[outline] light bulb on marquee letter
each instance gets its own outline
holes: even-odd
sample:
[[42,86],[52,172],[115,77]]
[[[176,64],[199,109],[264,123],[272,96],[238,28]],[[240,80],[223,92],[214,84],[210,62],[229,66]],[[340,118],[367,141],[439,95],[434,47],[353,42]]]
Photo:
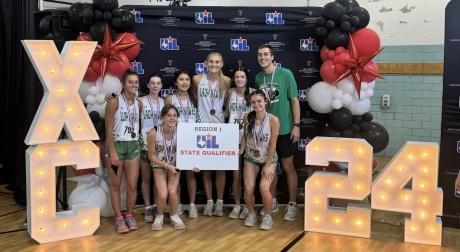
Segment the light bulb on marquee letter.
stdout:
[[[96,46],[97,42],[77,41],[66,42],[60,55],[53,41],[39,40],[23,40],[22,42],[29,57],[39,77],[44,88],[44,98],[41,102],[25,140],[26,145],[33,145],[45,143],[56,143],[64,125],[69,138],[75,141],[94,140],[99,139],[78,93],[79,87],[82,81]],[[78,128],[87,130],[77,130]]]
[[[442,225],[441,217],[436,217],[442,215],[443,193],[441,188],[437,187],[438,179],[438,162],[439,146],[435,143],[407,142],[402,148],[394,157],[374,181],[372,191],[372,208],[390,211],[394,211],[406,213],[410,213],[411,217],[405,219],[405,241],[409,242],[434,245],[441,245]],[[403,188],[412,178],[412,189],[403,189]],[[392,196],[383,198],[378,196],[384,194]],[[406,169],[399,169],[402,167]]]
[[311,231],[370,238],[370,231],[371,211],[369,207],[363,206],[353,206],[349,205],[346,210],[331,208],[328,205],[329,198],[334,198],[356,200],[362,200],[366,198],[371,191],[372,169],[372,148],[365,140],[359,139],[316,137],[306,146],[306,154],[305,161],[307,165],[314,165],[327,166],[329,161],[348,162],[348,175],[329,172],[316,171],[305,183],[305,231]]
[[[28,231],[32,238],[40,243],[50,242],[92,235],[100,225],[100,212],[98,207],[90,206],[81,204],[71,206],[72,210],[63,212],[56,212],[56,194],[55,190],[56,182],[55,166],[75,165],[79,168],[98,167],[100,164],[99,149],[95,144],[90,141],[73,142],[67,141],[61,141],[55,144],[45,144],[37,146],[30,146],[26,152],[26,175],[27,181]],[[36,153],[41,151],[49,154],[45,159]],[[61,150],[64,148],[68,150],[69,155],[62,155]],[[85,147],[91,155],[86,154],[81,151]],[[37,176],[41,172],[46,172],[47,176]]]
[[[99,148],[89,140],[99,140],[98,135],[78,94],[78,90],[96,46],[97,42],[75,41],[65,43],[63,51],[60,56],[53,41],[23,40],[22,42],[29,57],[44,87],[44,95],[25,140],[26,145],[31,145],[26,152],[27,206],[28,231],[32,239],[42,243],[57,241],[91,235],[96,231],[100,224],[99,208],[81,204],[71,206],[72,210],[56,213],[56,181],[55,166],[77,165],[77,169],[86,169],[100,166]],[[64,126],[70,140],[57,141]]]

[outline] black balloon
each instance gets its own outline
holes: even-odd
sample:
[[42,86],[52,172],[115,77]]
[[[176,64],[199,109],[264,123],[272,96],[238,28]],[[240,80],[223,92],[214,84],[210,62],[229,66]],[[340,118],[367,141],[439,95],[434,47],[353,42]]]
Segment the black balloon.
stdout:
[[91,8],[87,8],[83,10],[82,13],[82,18],[87,19],[92,19],[93,17],[93,10]]
[[88,3],[83,3],[77,2],[79,3],[75,3],[70,6],[67,14],[67,18],[69,23],[73,28],[74,30],[81,31],[87,31],[87,27],[82,23],[83,17],[83,13],[85,9],[89,9],[92,10],[92,5]]
[[103,14],[103,20],[108,22],[109,21],[112,19],[112,13],[109,11],[104,11]]
[[357,7],[350,10],[349,13],[351,16],[355,16],[358,17],[359,21],[358,23],[354,25],[357,29],[365,28],[369,23],[370,19],[370,17],[369,12],[365,9],[361,7]]
[[331,19],[335,21],[339,21],[341,16],[346,13],[346,8],[342,5],[340,3],[334,2],[330,2],[323,7],[321,14],[324,18],[329,19]]
[[133,28],[135,21],[133,14],[130,11],[123,9],[121,11],[121,20],[122,26],[117,30],[120,32],[125,32],[129,31]]
[[93,15],[93,19],[96,21],[100,21],[102,18],[102,11],[98,10],[94,10]]
[[101,139],[102,139],[105,134],[105,124],[103,119],[101,119],[95,126],[96,131]]
[[340,108],[342,109],[334,110],[329,113],[329,117],[328,121],[332,128],[336,130],[343,130],[348,129],[351,125],[353,121],[353,116],[350,111],[346,108]]
[[339,132],[334,130],[332,130],[329,132],[328,133],[327,135],[324,136],[331,137],[340,137],[343,135]]
[[354,138],[363,138],[363,136],[359,133],[355,133],[353,137]]
[[355,16],[351,16],[349,19],[350,24],[355,27],[360,24],[358,23],[360,22],[359,17]]
[[362,134],[364,138],[373,148],[373,153],[377,153],[385,149],[389,141],[389,136],[387,130],[381,125],[375,122],[370,122],[370,130]]
[[341,23],[349,21],[350,16],[347,14],[345,14],[341,16],[340,21]]
[[41,19],[39,23],[39,29],[40,37],[46,36],[51,30],[51,19],[52,21],[51,15],[47,15],[42,18]]
[[335,2],[339,3],[343,6],[348,10],[349,10],[353,8],[359,7],[359,3],[355,0],[336,0]]
[[[95,22],[90,28],[90,32],[89,30],[92,39],[101,43],[103,42],[104,38],[105,24],[107,23],[101,22]],[[114,36],[114,30],[110,27],[112,26],[108,25],[111,36]]]
[[358,125],[360,124],[354,123],[350,126],[350,130],[351,130],[355,133],[359,133],[361,130],[360,126]]
[[352,27],[350,23],[347,21],[345,22],[343,22],[340,27],[341,31],[345,33],[349,33],[350,32]]
[[111,21],[111,23],[114,28],[118,28],[121,27],[122,23],[121,24],[121,19],[118,17],[113,17]]
[[348,138],[352,138],[354,135],[353,131],[349,130],[351,129],[347,129],[345,130],[344,130],[342,134],[344,136],[342,137]]
[[327,20],[325,24],[325,27],[329,30],[330,30],[334,29],[336,24],[335,23],[333,20]]
[[112,12],[112,16],[115,17],[121,17],[121,9],[117,8],[115,9],[113,9]]
[[91,111],[89,114],[89,116],[93,124],[96,125],[97,123],[101,118],[98,112],[96,111]]
[[361,130],[365,132],[369,130],[370,130],[371,126],[369,122],[363,121],[362,121],[359,126],[360,126]]
[[362,119],[367,122],[371,122],[373,120],[373,116],[372,113],[368,112],[367,112],[366,113],[362,115]]
[[316,23],[317,26],[323,26],[325,24],[326,20],[324,17],[321,16],[317,18]]
[[342,47],[341,46],[346,48],[348,45],[348,40],[349,38],[347,33],[343,33],[339,28],[335,28],[334,30],[330,31],[327,37],[324,42],[326,42],[325,43],[329,49],[334,50],[338,47]]
[[316,29],[315,30],[319,37],[323,38],[327,36],[328,32],[326,28],[324,27],[316,27]]
[[118,0],[93,0],[93,5],[97,8],[103,11],[106,10],[111,10],[115,8],[118,8]]
[[353,118],[354,122],[358,124],[360,124],[362,121],[362,116],[358,115],[355,115]]

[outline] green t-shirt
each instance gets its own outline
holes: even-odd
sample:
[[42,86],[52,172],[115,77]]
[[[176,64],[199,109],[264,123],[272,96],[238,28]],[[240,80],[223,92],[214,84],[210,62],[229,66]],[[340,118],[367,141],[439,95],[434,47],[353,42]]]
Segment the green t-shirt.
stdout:
[[269,97],[271,101],[269,112],[270,113],[278,117],[280,124],[280,129],[279,134],[281,135],[290,134],[293,127],[293,114],[290,99],[298,96],[297,84],[292,72],[288,69],[280,67],[277,67],[273,78],[273,83],[271,86],[270,83],[272,78],[272,74],[265,74],[261,72],[256,75],[255,82],[256,88],[264,90]]

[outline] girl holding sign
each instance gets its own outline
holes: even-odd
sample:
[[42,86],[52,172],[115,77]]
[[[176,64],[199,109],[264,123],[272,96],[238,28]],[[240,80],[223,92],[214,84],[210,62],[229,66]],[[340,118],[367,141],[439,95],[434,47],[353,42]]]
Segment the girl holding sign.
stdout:
[[[245,114],[251,111],[250,101],[249,96],[253,89],[247,86],[247,70],[240,64],[234,72],[234,82],[236,87],[230,89],[225,114],[229,119],[229,124],[238,124],[240,129],[239,136],[239,141],[240,143],[244,132],[243,125],[244,114]],[[240,172],[241,166],[238,171],[233,171],[233,182],[232,187],[235,203],[235,205],[230,213],[228,217],[232,219],[245,219],[248,212],[248,209],[245,205],[242,212],[240,204],[241,188],[241,183]],[[242,166],[243,162],[242,154],[238,163]]]
[[[179,71],[175,76],[174,83],[177,93],[168,95],[165,99],[165,104],[172,104],[178,109],[179,113],[179,123],[195,123],[197,115],[197,101],[195,89],[191,88],[191,84],[190,75],[185,71]],[[198,212],[196,207],[194,203],[195,202],[197,187],[196,179],[194,173],[191,171],[185,171],[186,177],[189,197],[190,201],[189,214],[189,218],[198,218]],[[180,194],[179,196],[178,212],[179,216],[182,211],[182,207],[180,203]],[[180,193],[180,184],[179,186],[179,195]]]
[[261,229],[267,230],[272,228],[273,222],[271,215],[272,211],[272,195],[270,191],[270,187],[276,172],[276,166],[278,159],[276,152],[276,142],[279,130],[279,119],[266,111],[268,100],[263,90],[256,90],[251,93],[250,98],[251,104],[253,111],[245,115],[244,120],[245,124],[244,133],[241,143],[240,155],[246,150],[244,157],[244,198],[249,211],[243,225],[251,227],[255,225],[257,218],[254,208],[254,191],[256,179],[259,171],[261,168],[261,178],[259,187],[265,212],[260,225]]
[[161,125],[162,122],[160,116],[160,112],[164,105],[164,101],[163,98],[159,97],[159,93],[162,87],[162,80],[158,74],[151,74],[148,79],[147,87],[149,92],[148,95],[141,97],[140,100],[143,104],[141,115],[141,135],[142,137],[140,142],[141,148],[140,156],[141,162],[141,167],[142,183],[141,185],[143,198],[145,203],[144,218],[145,222],[153,222],[154,214],[153,206],[150,203],[150,193],[151,169],[147,154],[147,133],[154,127]]
[[[119,233],[125,233],[139,228],[133,215],[133,211],[136,199],[139,170],[139,117],[142,104],[135,97],[139,87],[139,79],[137,73],[129,70],[122,75],[122,91],[120,95],[112,99],[107,103],[105,113],[106,145],[107,143],[106,160],[106,167],[110,167],[108,173],[110,183],[110,195],[112,206],[116,216],[116,231]],[[124,219],[121,213],[120,198],[120,185],[123,174],[126,174],[127,190],[126,202],[127,212]]]
[[177,145],[176,128],[179,115],[178,109],[172,105],[165,105],[161,112],[161,118],[164,125],[152,129],[148,134],[147,138],[148,152],[148,156],[152,163],[156,192],[157,214],[151,228],[153,230],[162,230],[164,218],[163,212],[166,205],[167,199],[169,199],[171,223],[175,229],[181,229],[185,228],[184,223],[176,212],[176,208],[178,201],[177,189],[179,184],[180,176],[180,172],[176,166],[176,149]]
[[[223,66],[223,59],[221,53],[213,52],[207,55],[205,63],[208,68],[208,73],[206,74],[195,75],[193,78],[193,82],[198,94],[198,112],[197,123],[224,123],[224,113],[223,109],[225,97],[227,94],[231,84],[231,79],[223,74],[222,68]],[[207,203],[204,208],[203,215],[208,216],[216,215],[217,216],[223,216],[223,200],[225,185],[225,171],[216,171],[216,177],[217,201],[213,212],[214,203],[212,196],[212,188],[211,175],[210,171],[203,171],[203,181],[206,193]]]

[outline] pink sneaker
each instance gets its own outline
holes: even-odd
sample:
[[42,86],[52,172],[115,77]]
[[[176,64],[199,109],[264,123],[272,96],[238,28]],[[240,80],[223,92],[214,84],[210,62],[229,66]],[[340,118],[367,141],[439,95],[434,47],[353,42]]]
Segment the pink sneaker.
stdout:
[[116,232],[120,234],[126,233],[130,231],[127,225],[126,226],[126,222],[124,218],[122,216],[121,218],[117,218],[116,221]]

